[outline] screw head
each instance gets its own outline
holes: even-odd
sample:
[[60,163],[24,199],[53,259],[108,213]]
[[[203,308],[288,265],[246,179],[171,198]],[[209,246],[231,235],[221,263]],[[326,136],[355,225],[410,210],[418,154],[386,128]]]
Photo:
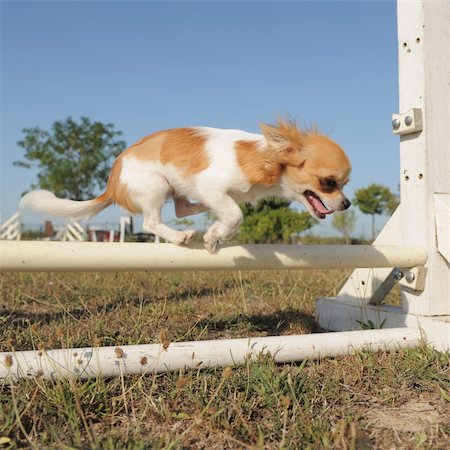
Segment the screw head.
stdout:
[[395,130],[397,130],[400,126],[401,125],[400,120],[396,118],[392,120],[392,128]]
[[409,126],[412,124],[412,117],[410,116],[406,116],[405,119],[405,123],[408,127]]
[[405,275],[405,280],[409,283],[413,283],[415,279],[415,277],[414,273],[408,271]]
[[400,281],[403,277],[404,276],[403,272],[399,269],[395,269],[393,274],[393,278],[397,281]]

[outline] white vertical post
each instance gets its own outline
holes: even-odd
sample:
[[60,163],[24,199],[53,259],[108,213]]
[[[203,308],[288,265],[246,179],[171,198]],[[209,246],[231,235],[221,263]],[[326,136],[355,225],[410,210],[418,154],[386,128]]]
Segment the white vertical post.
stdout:
[[401,242],[406,245],[411,244],[424,246],[428,253],[428,274],[424,291],[414,291],[403,286],[402,291],[404,309],[406,313],[426,316],[450,314],[450,265],[438,252],[436,245],[436,230],[434,204],[434,193],[450,194],[450,71],[450,0],[426,0],[404,1],[397,1],[399,52],[399,114],[414,108],[422,109],[423,131],[402,135],[400,139],[401,234]]
[[125,243],[126,227],[126,226],[131,224],[131,218],[128,216],[123,216],[125,217],[120,217],[120,233],[119,242],[123,243],[124,241]]

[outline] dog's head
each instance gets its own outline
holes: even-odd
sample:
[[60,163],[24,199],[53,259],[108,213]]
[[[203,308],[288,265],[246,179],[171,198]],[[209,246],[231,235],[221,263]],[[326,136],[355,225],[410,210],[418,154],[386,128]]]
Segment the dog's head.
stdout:
[[302,202],[313,216],[322,219],[335,211],[342,211],[348,208],[351,204],[343,192],[343,188],[348,181],[351,170],[351,164],[343,149],[330,138],[321,134],[314,129],[303,131],[291,120],[279,119],[276,125],[261,124],[261,129],[274,156],[275,162],[282,166],[280,183],[283,190],[283,194],[290,199]]

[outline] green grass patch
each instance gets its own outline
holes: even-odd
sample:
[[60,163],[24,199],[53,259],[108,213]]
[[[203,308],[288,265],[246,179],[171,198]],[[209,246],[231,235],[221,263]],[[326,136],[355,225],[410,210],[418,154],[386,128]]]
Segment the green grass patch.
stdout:
[[[111,379],[44,381],[40,379],[23,380],[13,385],[6,383],[0,386],[0,448],[79,449],[245,449],[281,449],[448,448],[450,428],[450,356],[426,348],[387,353],[360,352],[350,356],[291,364],[277,365],[267,356],[241,367]],[[315,298],[334,296],[345,281],[348,271],[176,273],[0,274],[0,347],[2,351],[86,346],[154,343],[163,340],[176,341],[308,333],[318,331],[313,315]],[[393,292],[391,304],[398,299],[398,292]]]

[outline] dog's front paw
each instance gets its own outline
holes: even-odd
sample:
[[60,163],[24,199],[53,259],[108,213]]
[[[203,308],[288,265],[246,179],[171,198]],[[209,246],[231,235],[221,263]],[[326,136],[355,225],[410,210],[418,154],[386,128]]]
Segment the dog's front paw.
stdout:
[[177,231],[171,235],[168,239],[171,243],[178,245],[188,244],[191,241],[195,234],[195,230],[187,230],[183,231]]
[[184,238],[182,242],[182,244],[188,244],[193,238],[195,234],[195,231],[193,230],[186,230],[182,233],[184,234]]
[[206,235],[205,235],[203,239],[204,241],[204,246],[207,251],[212,254],[215,253],[216,253],[218,244],[220,243],[220,241],[212,238]]

